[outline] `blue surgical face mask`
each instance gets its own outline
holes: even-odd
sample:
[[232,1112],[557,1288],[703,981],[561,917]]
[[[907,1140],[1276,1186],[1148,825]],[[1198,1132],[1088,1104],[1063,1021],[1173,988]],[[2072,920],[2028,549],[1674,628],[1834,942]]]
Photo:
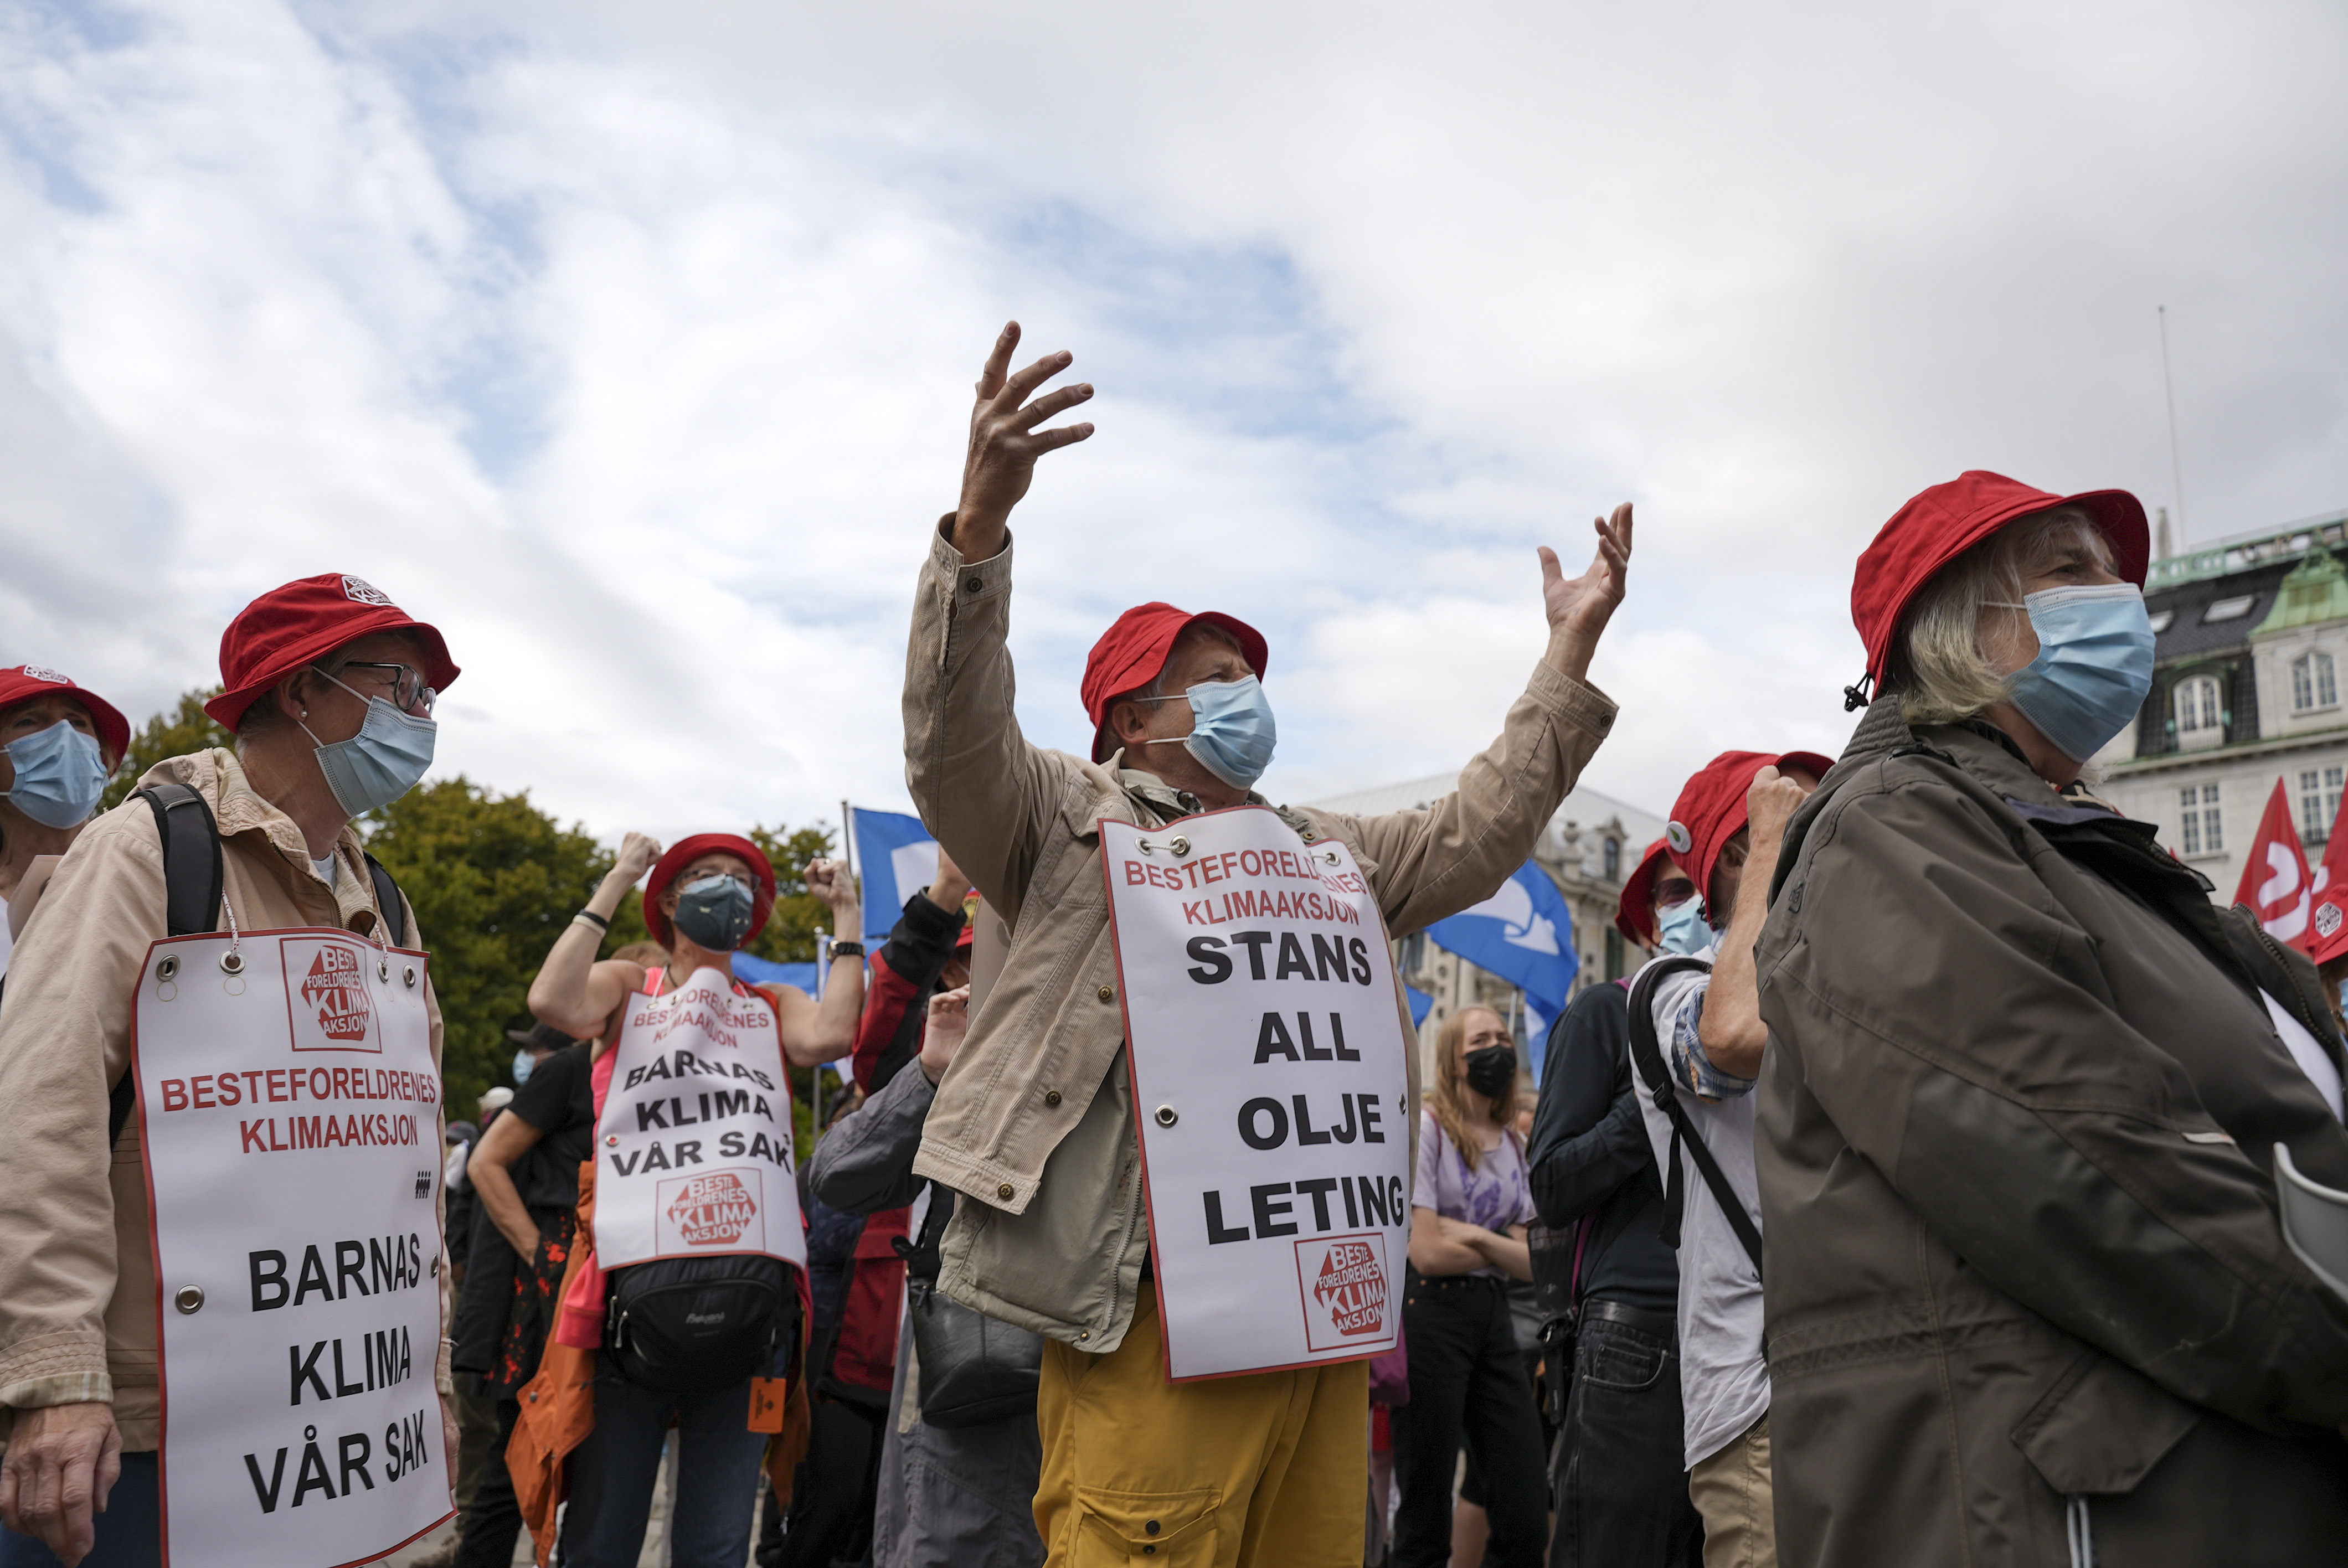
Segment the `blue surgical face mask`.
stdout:
[[1668,951],[1682,956],[1693,956],[1701,952],[1714,941],[1714,934],[1703,918],[1703,899],[1699,897],[1692,897],[1681,903],[1665,907],[1656,912],[1660,944]]
[[2128,583],[2059,588],[2028,594],[2021,605],[1999,604],[2000,608],[2025,610],[2041,645],[2037,658],[2013,677],[2012,702],[2062,753],[2083,764],[2134,721],[2152,686],[2155,638],[2139,588]]
[[517,1088],[527,1082],[535,1064],[535,1056],[530,1050],[525,1049],[517,1050],[512,1062],[512,1075]]
[[[432,719],[406,714],[385,699],[367,698],[368,709],[359,733],[345,741],[318,744],[314,752],[333,794],[348,817],[355,818],[397,800],[419,781],[432,762],[438,725]],[[325,678],[355,696],[362,695],[329,675]],[[318,738],[303,724],[314,742]]]
[[28,817],[48,827],[65,830],[88,820],[100,799],[108,776],[98,741],[64,720],[5,745],[14,767],[15,780],[6,798]]
[[1183,741],[1184,748],[1217,778],[1235,788],[1247,789],[1262,777],[1272,756],[1277,738],[1276,723],[1258,678],[1251,674],[1239,681],[1200,683],[1185,689],[1194,712],[1193,731]]
[[723,873],[705,875],[684,886],[672,920],[676,931],[707,951],[730,953],[747,938],[753,923],[755,902],[750,886],[740,878]]

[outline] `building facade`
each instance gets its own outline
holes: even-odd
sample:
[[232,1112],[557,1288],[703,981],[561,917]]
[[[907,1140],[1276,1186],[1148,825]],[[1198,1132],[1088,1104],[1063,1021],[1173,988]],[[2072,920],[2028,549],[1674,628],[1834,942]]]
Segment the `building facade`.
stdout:
[[2348,547],[2348,512],[2157,559],[2147,576],[2146,602],[2156,635],[2155,682],[2136,723],[2097,755],[2097,793],[2128,815],[2158,825],[2161,844],[2209,877],[2221,902],[2233,901],[2262,814],[2280,780],[2311,861],[2319,857],[2333,830],[2348,770],[2348,712],[2341,701],[2348,672],[2348,572],[2334,551]]

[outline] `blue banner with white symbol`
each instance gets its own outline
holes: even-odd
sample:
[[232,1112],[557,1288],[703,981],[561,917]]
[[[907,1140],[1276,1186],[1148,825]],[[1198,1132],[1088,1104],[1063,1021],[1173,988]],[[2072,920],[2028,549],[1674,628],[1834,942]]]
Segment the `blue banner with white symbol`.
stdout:
[[1537,863],[1528,861],[1486,901],[1426,927],[1426,936],[1436,944],[1519,988],[1526,999],[1529,1063],[1538,1080],[1548,1025],[1564,1011],[1578,968],[1570,910],[1555,883]]
[[886,940],[910,897],[927,888],[936,878],[939,845],[916,815],[850,807],[849,811],[857,873],[861,881],[866,943],[874,950]]

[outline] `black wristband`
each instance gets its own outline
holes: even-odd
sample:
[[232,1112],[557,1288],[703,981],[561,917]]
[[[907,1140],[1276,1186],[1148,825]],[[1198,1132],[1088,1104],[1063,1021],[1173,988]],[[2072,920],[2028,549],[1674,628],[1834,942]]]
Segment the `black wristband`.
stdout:
[[864,958],[866,952],[865,945],[860,941],[833,942],[830,950],[830,958],[835,960],[844,958]]
[[582,918],[592,923],[597,928],[608,932],[609,928],[609,921],[606,917],[597,915],[590,909],[582,907],[573,918]]

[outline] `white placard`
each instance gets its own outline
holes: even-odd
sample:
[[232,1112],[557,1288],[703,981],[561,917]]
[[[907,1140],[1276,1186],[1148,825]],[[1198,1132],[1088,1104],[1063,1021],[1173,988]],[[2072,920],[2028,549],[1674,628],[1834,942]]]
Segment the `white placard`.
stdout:
[[1406,1044],[1386,940],[1368,883],[1342,843],[1306,843],[1269,808],[1242,806],[1148,831],[1103,819],[1100,843],[1112,913],[1169,1377],[1179,1380],[1361,1358],[1391,1348],[1398,1337],[1408,1224],[1409,1136]]
[[265,1563],[320,1568],[372,1561],[428,1531],[452,1514],[453,1456],[445,1452],[435,1376],[440,1337],[439,1081],[430,1051],[425,954],[387,949],[334,927],[164,938],[149,949],[135,1006],[134,1051],[157,1281],[162,1403],[161,1474],[164,1561],[174,1568]]
[[729,975],[705,967],[674,991],[631,996],[598,1128],[594,1237],[598,1261],[606,1270],[660,1257],[762,1253],[806,1267],[806,1242],[796,1194],[791,1100],[776,1011],[763,993],[738,990]]

